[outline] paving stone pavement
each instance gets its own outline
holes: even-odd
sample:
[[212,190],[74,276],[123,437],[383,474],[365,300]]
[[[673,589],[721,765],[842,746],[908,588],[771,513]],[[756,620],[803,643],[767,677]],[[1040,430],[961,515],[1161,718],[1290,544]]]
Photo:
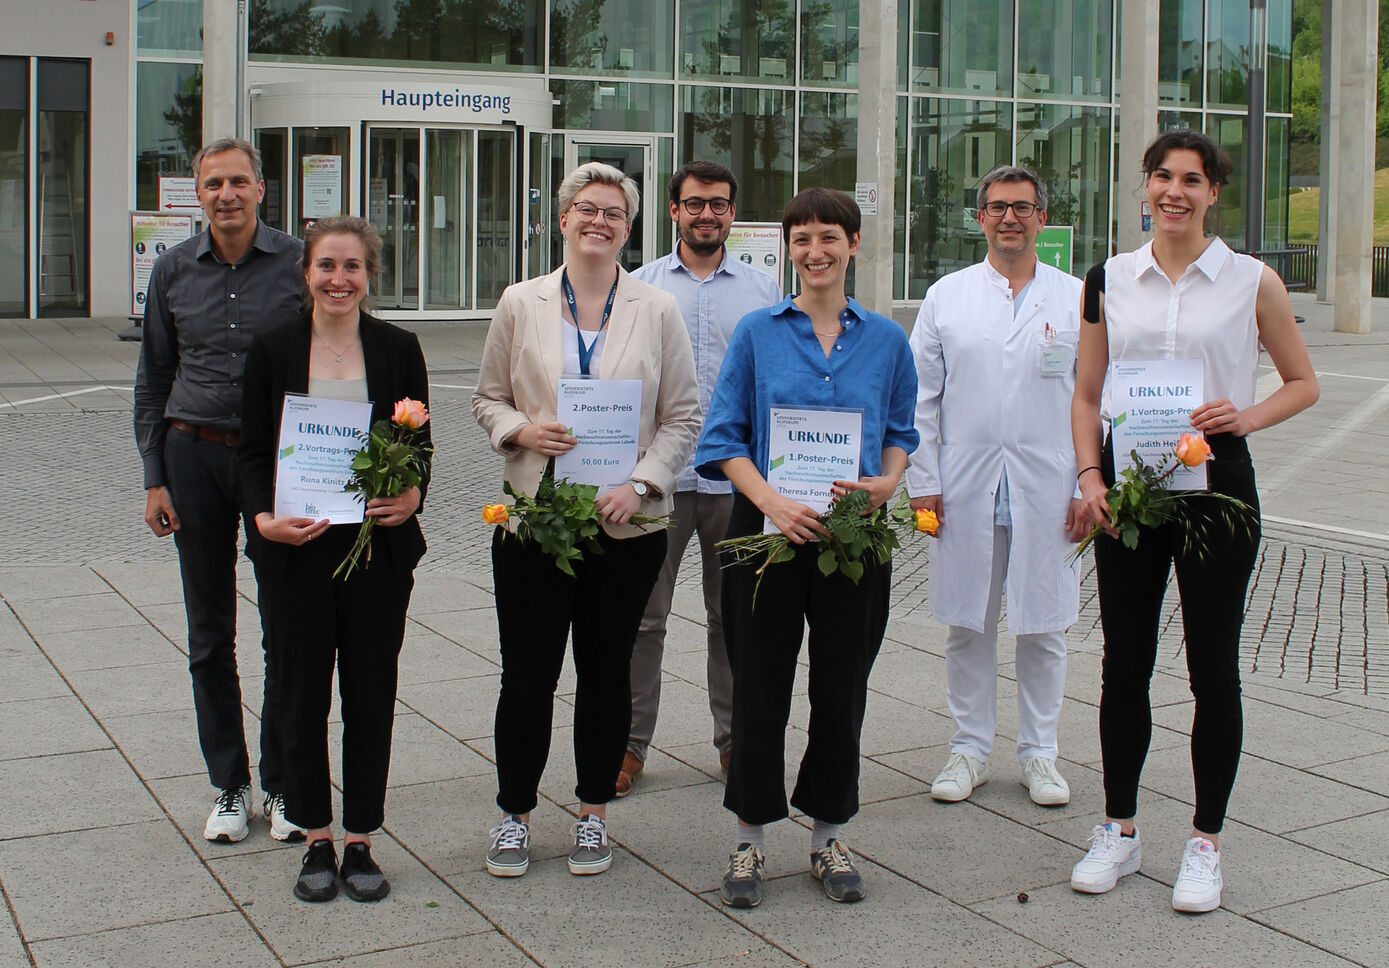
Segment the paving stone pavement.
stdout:
[[[534,821],[536,861],[525,878],[498,882],[482,869],[487,829],[495,822],[492,724],[499,674],[487,539],[477,508],[497,491],[501,467],[472,418],[469,402],[484,325],[418,324],[430,368],[438,461],[424,524],[431,549],[419,570],[401,668],[390,797],[376,852],[396,888],[380,905],[303,905],[289,895],[300,850],[272,842],[262,821],[240,846],[209,845],[200,835],[211,797],[197,745],[186,667],[185,630],[173,545],[147,533],[129,415],[136,346],[115,341],[124,320],[6,321],[0,328],[0,446],[10,498],[0,505],[0,891],[0,965],[166,965],[693,965],[1276,966],[1389,964],[1389,667],[1389,304],[1377,304],[1376,334],[1360,338],[1331,333],[1328,308],[1297,297],[1324,394],[1316,409],[1252,438],[1266,524],[1242,641],[1246,748],[1224,835],[1225,906],[1200,918],[1174,914],[1167,900],[1191,813],[1190,720],[1179,607],[1170,587],[1153,693],[1155,726],[1140,802],[1148,854],[1143,872],[1101,898],[1072,893],[1068,874],[1103,806],[1096,711],[1101,645],[1092,569],[1085,569],[1081,619],[1071,631],[1061,766],[1074,792],[1070,806],[1037,808],[1013,777],[1009,751],[1016,725],[1010,642],[1002,645],[999,734],[992,781],[964,804],[936,804],[927,794],[951,732],[944,698],[943,635],[926,606],[928,541],[912,541],[895,563],[892,622],[871,682],[861,772],[862,810],[844,832],[869,878],[870,898],[855,906],[829,905],[808,875],[804,817],[770,827],[767,900],[757,910],[732,912],[716,893],[733,832],[709,738],[699,571],[688,558],[678,587],[665,660],[662,715],[651,758],[632,795],[612,806],[615,864],[602,878],[571,878],[562,861],[573,811],[572,667],[562,676],[552,751]],[[258,743],[260,665],[254,581],[243,561],[238,619],[248,743]],[[805,745],[806,693],[803,669],[786,746],[789,779]]]

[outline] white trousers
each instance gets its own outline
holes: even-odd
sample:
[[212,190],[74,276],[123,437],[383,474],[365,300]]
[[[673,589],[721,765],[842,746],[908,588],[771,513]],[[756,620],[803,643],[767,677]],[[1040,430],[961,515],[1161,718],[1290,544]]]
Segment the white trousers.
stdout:
[[[997,726],[997,639],[1004,585],[1007,570],[1011,528],[996,525],[994,532],[993,564],[983,633],[963,626],[949,625],[946,647],[947,699],[955,728],[950,743],[951,753],[963,753],[981,761],[988,760]],[[1019,761],[1035,756],[1054,758],[1058,755],[1057,732],[1066,674],[1066,651],[1065,630],[1016,636],[1015,664],[1019,723],[1017,750]]]

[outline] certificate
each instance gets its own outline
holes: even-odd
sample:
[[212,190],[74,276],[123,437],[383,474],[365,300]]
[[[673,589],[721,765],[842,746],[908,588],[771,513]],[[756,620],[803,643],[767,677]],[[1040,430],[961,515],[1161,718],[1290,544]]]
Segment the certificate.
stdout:
[[[1181,433],[1192,433],[1190,413],[1204,402],[1202,359],[1139,361],[1119,360],[1112,364],[1110,378],[1111,433],[1113,442],[1116,474],[1132,466],[1131,452],[1136,450],[1148,465],[1165,466],[1171,461]],[[1179,465],[1167,484],[1170,490],[1204,490],[1207,486],[1207,468],[1202,464],[1192,468]]]
[[[832,482],[836,480],[857,480],[859,476],[862,429],[862,412],[854,409],[788,408],[770,408],[768,466],[765,479],[779,494],[792,498],[820,513],[827,510],[833,499]],[[763,524],[767,534],[777,531],[768,518]]]
[[601,494],[629,480],[637,465],[641,414],[642,381],[638,379],[602,379],[566,376],[559,381],[557,397],[556,420],[564,424],[579,441],[574,447],[555,458],[555,476],[579,483],[597,485]]
[[343,491],[350,478],[350,465],[370,427],[372,403],[336,400],[286,393],[282,414],[277,454],[274,517],[307,517],[316,520],[326,519],[334,524],[363,522],[364,500],[360,493]]

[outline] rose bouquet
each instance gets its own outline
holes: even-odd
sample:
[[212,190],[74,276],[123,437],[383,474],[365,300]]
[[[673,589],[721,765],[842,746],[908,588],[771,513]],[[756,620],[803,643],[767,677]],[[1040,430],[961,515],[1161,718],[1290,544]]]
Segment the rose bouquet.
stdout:
[[[393,497],[420,483],[432,453],[431,447],[416,442],[417,433],[430,419],[427,408],[418,400],[404,398],[397,402],[390,420],[378,420],[367,434],[359,435],[363,445],[350,464],[351,475],[343,490],[362,493],[364,502],[380,497]],[[365,515],[351,550],[334,572],[334,577],[348,578],[360,561],[364,569],[371,561],[371,537],[377,518]]]
[[[900,547],[899,531],[910,528],[933,535],[937,525],[936,516],[929,510],[912,511],[904,493],[892,507],[874,507],[867,489],[855,489],[836,499],[818,519],[830,534],[817,538],[821,548],[816,564],[825,577],[839,570],[857,585],[865,569],[864,557],[870,554],[879,564],[888,562],[893,551]],[[745,536],[718,541],[716,547],[729,551],[730,559],[725,566],[761,558],[762,562],[756,570],[757,582],[754,588],[754,604],[762,576],[770,566],[793,559],[798,547],[785,535],[778,532]]]
[[[1181,466],[1194,467],[1214,459],[1207,441],[1197,434],[1183,433],[1171,454],[1156,465],[1147,464],[1135,450],[1131,454],[1134,465],[1123,470],[1107,494],[1109,517],[1108,525],[1117,530],[1119,539],[1130,549],[1137,548],[1141,527],[1154,527],[1170,521],[1179,523],[1185,531],[1185,550],[1202,553],[1210,538],[1208,518],[1192,514],[1195,502],[1213,503],[1216,517],[1232,535],[1242,522],[1247,527],[1255,512],[1247,503],[1228,495],[1202,491],[1171,491],[1168,486],[1175,471]],[[1073,550],[1067,560],[1076,560],[1100,534],[1106,533],[1106,523],[1095,525]]]
[[[483,520],[488,524],[501,525],[512,519],[516,521],[515,533],[521,540],[538,542],[542,551],[553,556],[557,567],[566,574],[574,576],[573,563],[582,560],[584,552],[602,553],[597,537],[601,527],[602,516],[595,503],[598,492],[597,485],[575,483],[563,478],[556,478],[548,470],[541,480],[533,497],[516,489],[508,482],[504,482],[504,492],[515,500],[512,504],[487,504],[482,511]],[[638,512],[627,522],[643,529],[669,527],[670,515],[652,515]]]

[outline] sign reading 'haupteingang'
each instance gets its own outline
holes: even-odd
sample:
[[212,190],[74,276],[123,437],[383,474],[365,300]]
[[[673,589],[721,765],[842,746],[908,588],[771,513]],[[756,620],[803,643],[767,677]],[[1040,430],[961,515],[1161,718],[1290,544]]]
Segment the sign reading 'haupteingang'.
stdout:
[[488,110],[498,111],[504,115],[510,114],[511,96],[476,93],[465,93],[456,87],[451,93],[440,90],[426,91],[402,91],[384,87],[381,92],[381,105],[386,106],[418,108],[422,111],[434,108],[461,110],[479,113]]

